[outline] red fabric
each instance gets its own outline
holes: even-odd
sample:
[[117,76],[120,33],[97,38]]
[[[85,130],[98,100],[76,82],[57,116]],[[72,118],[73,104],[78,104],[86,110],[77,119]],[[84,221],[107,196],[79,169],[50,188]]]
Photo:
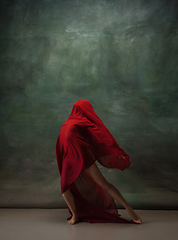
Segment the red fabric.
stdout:
[[[66,122],[62,126],[56,144],[56,156],[59,170],[61,177],[61,189],[62,193],[69,189],[70,189],[74,196],[77,211],[80,221],[95,223],[98,222],[112,222],[133,223],[120,217],[119,216],[116,205],[113,198],[96,183],[85,171],[90,166],[97,160],[99,163],[108,168],[114,168],[122,170],[122,171],[130,166],[129,156],[118,144],[112,135],[94,111],[92,106],[87,100],[79,100],[74,105],[70,116]],[[69,211],[71,215],[68,219],[70,219],[73,214]]]

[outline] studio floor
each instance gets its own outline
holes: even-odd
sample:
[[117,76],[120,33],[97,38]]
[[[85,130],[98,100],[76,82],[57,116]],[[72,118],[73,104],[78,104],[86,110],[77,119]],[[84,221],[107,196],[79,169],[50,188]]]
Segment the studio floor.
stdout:
[[[68,225],[66,218],[69,216],[68,209],[12,209],[0,208],[0,239],[3,240],[42,240],[80,240],[78,239],[86,240],[100,240],[98,239],[107,240],[115,239],[126,240],[160,240],[177,240],[178,232],[178,211],[156,210],[137,210],[138,214],[142,217],[143,225],[130,224],[108,223],[96,223],[94,224],[81,222],[74,225]],[[130,218],[125,210],[119,210],[120,214],[127,219],[131,219]]]

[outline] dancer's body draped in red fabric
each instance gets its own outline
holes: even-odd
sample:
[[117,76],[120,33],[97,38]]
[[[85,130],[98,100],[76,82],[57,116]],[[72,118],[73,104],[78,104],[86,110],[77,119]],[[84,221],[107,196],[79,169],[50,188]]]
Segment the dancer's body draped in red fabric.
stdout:
[[[114,168],[122,170],[122,171],[130,166],[130,157],[118,144],[112,135],[94,111],[92,105],[86,100],[78,100],[73,106],[73,108],[69,118],[62,126],[56,144],[56,156],[59,170],[61,177],[61,188],[62,194],[68,206],[69,212],[71,216],[67,219],[69,224],[73,224],[80,221],[94,223],[108,222],[129,223],[142,223],[141,219],[135,211],[130,207],[117,188],[107,181],[101,173],[96,164],[95,161],[97,161],[105,167],[108,168]],[[120,217],[114,199],[123,205],[131,216],[133,220],[129,221]]]

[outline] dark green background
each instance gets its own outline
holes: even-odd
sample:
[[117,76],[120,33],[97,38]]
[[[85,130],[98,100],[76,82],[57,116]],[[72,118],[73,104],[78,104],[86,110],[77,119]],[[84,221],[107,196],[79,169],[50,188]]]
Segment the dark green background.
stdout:
[[1,113],[0,125],[1,139],[0,184],[0,207],[66,207],[60,191],[60,177],[57,166],[55,151],[55,147],[60,128],[64,121],[69,117],[73,104],[80,99],[85,99],[91,102],[95,110],[121,146],[131,157],[131,167],[123,172],[115,169],[106,169],[100,165],[99,167],[106,178],[117,187],[128,201],[132,207],[146,209],[178,209],[178,88],[178,1],[166,0],[107,0],[12,0],[0,0],[1,31],[0,39]]

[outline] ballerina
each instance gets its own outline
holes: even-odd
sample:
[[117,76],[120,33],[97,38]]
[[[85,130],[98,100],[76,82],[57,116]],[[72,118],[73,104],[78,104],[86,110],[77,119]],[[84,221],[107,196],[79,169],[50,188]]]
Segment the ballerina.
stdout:
[[[73,106],[70,116],[62,126],[56,144],[56,156],[59,170],[61,177],[61,189],[62,195],[67,204],[69,212],[72,215],[67,219],[68,223],[72,225],[80,221],[93,223],[102,222],[134,223],[139,224],[143,223],[140,217],[130,206],[116,187],[105,179],[95,162],[97,161],[105,167],[110,168],[114,168],[122,170],[122,171],[130,166],[130,157],[118,144],[112,135],[94,111],[92,105],[86,100],[78,100]],[[133,220],[128,220],[121,218],[114,200],[118,201],[127,211]]]

